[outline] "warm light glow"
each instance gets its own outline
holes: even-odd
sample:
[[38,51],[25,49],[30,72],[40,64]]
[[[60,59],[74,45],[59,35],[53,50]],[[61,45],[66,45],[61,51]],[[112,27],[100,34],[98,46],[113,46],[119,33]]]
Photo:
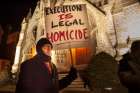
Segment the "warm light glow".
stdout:
[[32,55],[31,53],[32,57],[36,55],[36,48],[34,47],[32,48],[31,49],[32,53],[31,51]]
[[18,69],[18,64],[14,64],[12,67],[12,71],[10,72],[15,73],[16,73]]
[[19,40],[23,40],[24,36],[24,33],[20,33],[20,37]]
[[73,64],[76,64],[76,48],[71,48],[72,53],[72,57],[71,62],[72,60]]
[[14,73],[17,72],[19,61],[21,48],[20,46],[17,46],[16,51],[15,57],[14,64],[12,67],[12,71],[10,72]]
[[15,60],[14,64],[18,64],[20,55],[21,47],[19,46],[17,46],[16,51]]
[[56,50],[52,50],[52,56],[51,54],[52,62],[56,65],[57,65],[56,62],[55,51]]

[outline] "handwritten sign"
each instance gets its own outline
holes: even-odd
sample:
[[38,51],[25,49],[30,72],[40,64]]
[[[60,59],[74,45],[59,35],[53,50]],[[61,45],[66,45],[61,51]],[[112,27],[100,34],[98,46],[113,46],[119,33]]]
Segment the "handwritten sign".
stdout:
[[86,6],[85,4],[79,4],[77,5],[70,5],[58,6],[53,8],[47,7],[45,9],[45,21],[46,33],[46,37],[53,43],[54,49],[66,48],[77,47],[83,47],[88,46],[88,42],[90,37],[89,38],[88,22]]

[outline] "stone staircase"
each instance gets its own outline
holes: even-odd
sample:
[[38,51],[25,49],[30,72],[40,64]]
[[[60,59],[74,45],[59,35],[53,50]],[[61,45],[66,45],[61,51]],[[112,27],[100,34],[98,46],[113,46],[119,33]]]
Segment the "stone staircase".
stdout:
[[[79,76],[78,74],[78,78],[71,83],[71,85],[70,85],[61,91],[59,92],[62,93],[90,93],[90,90],[88,88],[84,88],[84,83]],[[64,74],[59,74],[59,79],[60,79],[66,76],[68,74],[66,73],[62,73]]]

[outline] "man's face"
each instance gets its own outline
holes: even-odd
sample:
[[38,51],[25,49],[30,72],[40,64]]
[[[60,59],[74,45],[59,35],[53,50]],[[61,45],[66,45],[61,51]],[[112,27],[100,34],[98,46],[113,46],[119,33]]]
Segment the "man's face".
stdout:
[[45,44],[44,46],[43,44],[42,50],[45,55],[51,56],[51,51],[52,49],[50,44]]

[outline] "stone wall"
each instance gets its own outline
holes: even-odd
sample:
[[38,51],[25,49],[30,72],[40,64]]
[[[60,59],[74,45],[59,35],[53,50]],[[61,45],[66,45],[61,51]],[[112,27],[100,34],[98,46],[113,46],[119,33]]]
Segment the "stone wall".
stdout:
[[140,21],[140,4],[138,3],[134,3],[134,4],[127,6],[123,7],[122,12],[120,12],[118,13],[113,15],[115,25],[117,33],[118,43],[119,43],[118,48],[120,56],[121,55],[127,52],[130,46],[129,44],[131,44],[131,42],[128,44],[127,43],[128,38],[130,38],[130,41],[132,41],[140,38],[140,31],[139,33],[140,25],[139,27]]
[[[118,2],[114,2],[117,4],[113,4],[115,3],[109,4],[104,6],[104,10],[106,13],[106,18],[107,30],[107,34],[110,41],[115,50],[118,51],[118,55],[122,55],[129,51],[129,49],[131,45],[132,41],[137,40],[135,39],[140,39],[140,31],[139,33],[140,25],[139,27],[140,21],[140,5],[138,1],[134,0],[129,0],[125,1],[121,0],[116,1]],[[115,49],[115,45],[118,43],[117,47]],[[131,42],[128,42],[128,38],[129,40]]]

